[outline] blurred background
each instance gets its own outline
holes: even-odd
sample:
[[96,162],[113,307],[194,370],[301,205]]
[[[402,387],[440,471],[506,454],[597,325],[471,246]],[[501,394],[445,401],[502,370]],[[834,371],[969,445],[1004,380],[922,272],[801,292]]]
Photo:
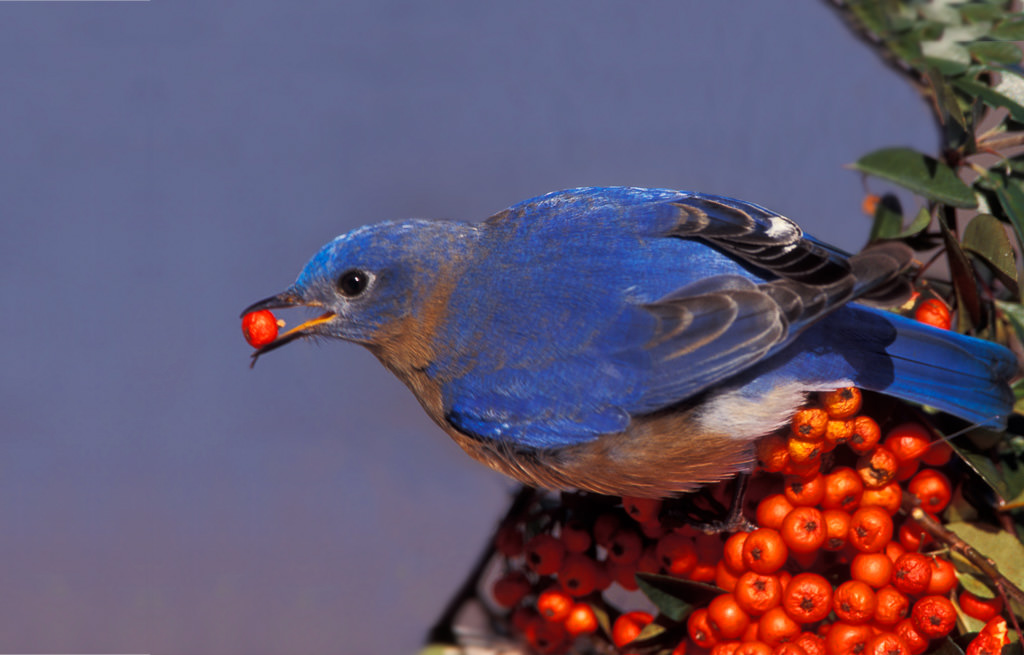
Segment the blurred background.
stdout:
[[483,544],[507,502],[512,484],[474,463],[428,421],[411,395],[365,351],[345,344],[297,344],[263,358],[252,371],[237,315],[247,304],[284,289],[323,242],[362,223],[413,216],[479,220],[519,200],[569,186],[626,184],[700,190],[752,200],[792,217],[809,230],[851,250],[863,245],[870,223],[860,212],[863,182],[843,165],[882,145],[936,146],[931,117],[917,95],[850,34],[824,2],[778,3],[686,0],[616,3],[589,0],[478,2],[154,0],[147,2],[1,2],[0,15],[0,304],[8,313],[0,328],[0,652],[207,653],[412,653]]

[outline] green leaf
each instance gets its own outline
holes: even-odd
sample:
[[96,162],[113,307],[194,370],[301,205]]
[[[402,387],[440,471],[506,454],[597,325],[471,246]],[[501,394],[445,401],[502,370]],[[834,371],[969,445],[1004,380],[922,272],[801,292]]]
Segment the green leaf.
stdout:
[[[1006,217],[1013,226],[1018,240],[1018,244],[1024,244],[1024,190],[1021,189],[1019,181],[1015,180],[1005,180],[1000,176],[996,178],[996,185],[994,190],[1000,205]],[[992,181],[991,175],[987,180]]]
[[887,193],[879,200],[875,212],[871,230],[869,236],[869,241],[874,241],[882,239],[896,239],[902,230],[903,213],[899,200],[896,195]]
[[953,80],[953,85],[963,92],[971,96],[976,97],[987,105],[997,108],[1006,108],[1017,122],[1024,122],[1024,104],[1019,103],[1012,97],[1001,91],[969,78],[961,77]]
[[961,146],[967,139],[967,123],[953,88],[948,82],[946,77],[935,70],[929,69],[925,73],[926,78],[931,86],[935,103],[938,111],[941,124],[945,127],[948,135],[947,139],[952,146]]
[[1016,64],[1022,59],[1022,53],[1019,47],[1013,42],[999,41],[979,41],[965,45],[972,56],[979,61],[989,63]]
[[985,21],[989,21],[1001,18],[1005,16],[1005,10],[1002,6],[995,4],[971,3],[973,4],[962,4],[957,6],[964,19],[972,22]]
[[955,567],[959,572],[958,580],[963,587],[967,590],[981,598],[988,599],[994,597],[995,593],[985,581],[987,579],[985,575],[975,568],[973,570],[967,567],[971,566],[969,562],[959,554],[955,554],[954,561]]
[[983,524],[967,523],[956,523],[945,526],[956,534],[981,554],[994,561],[1001,574],[1018,587],[1024,586],[1024,545],[1013,534]]
[[906,238],[917,235],[926,229],[930,225],[932,217],[926,207],[921,207],[911,224],[898,234],[896,238]]
[[877,150],[859,159],[852,166],[863,173],[881,178],[920,194],[930,199],[957,207],[972,208],[977,207],[977,201],[971,189],[959,179],[951,168],[933,158],[908,148],[897,147]]
[[[1024,342],[1024,306],[1018,303],[1014,303],[997,300],[995,302],[997,308],[1006,316],[1014,330],[1018,339]],[[1014,385],[1015,390],[1019,386],[1024,390],[1024,379]]]
[[[944,76],[953,76],[965,73],[972,63],[969,51],[959,44],[934,41],[922,43],[922,50],[925,54],[924,61],[928,67],[936,70]],[[920,69],[921,65],[916,67]]]
[[964,249],[973,252],[989,263],[998,274],[1010,281],[1015,288],[1018,280],[1015,254],[1012,245],[1008,237],[1003,223],[990,214],[978,214],[966,226],[961,243]]
[[1010,41],[1019,41],[1024,40],[1024,18],[1017,17],[1006,20],[995,27],[989,33],[992,38]]
[[938,221],[942,235],[954,288],[956,292],[958,312],[957,317],[959,331],[966,332],[972,327],[980,325],[983,319],[982,307],[974,271],[969,261],[960,246],[956,238],[947,226],[943,219]]
[[683,580],[669,576],[644,573],[637,573],[635,577],[641,590],[654,604],[662,615],[674,621],[682,621],[692,612],[696,604],[705,603],[722,593],[722,589],[709,585]]

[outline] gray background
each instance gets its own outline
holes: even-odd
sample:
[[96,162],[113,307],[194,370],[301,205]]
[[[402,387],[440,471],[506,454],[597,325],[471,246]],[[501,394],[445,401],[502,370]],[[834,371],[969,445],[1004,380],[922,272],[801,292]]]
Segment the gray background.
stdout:
[[862,245],[870,223],[859,211],[862,181],[842,166],[875,147],[906,144],[932,150],[936,139],[926,106],[819,2],[593,2],[443,2],[156,0],[146,3],[0,3],[0,399],[0,652],[293,653],[396,653],[412,651],[503,510],[511,484],[470,461],[424,417],[411,395],[359,347],[300,343],[267,357],[251,372],[237,316],[244,305],[283,289],[323,241],[362,223],[411,216],[478,219],[522,199],[569,186],[620,184],[674,187],[734,195],[770,206],[849,250]]

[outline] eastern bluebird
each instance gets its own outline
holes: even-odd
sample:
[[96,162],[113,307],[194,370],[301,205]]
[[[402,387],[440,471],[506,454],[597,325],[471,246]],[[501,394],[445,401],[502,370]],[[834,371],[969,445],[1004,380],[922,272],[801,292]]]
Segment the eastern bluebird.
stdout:
[[810,392],[855,386],[934,407],[983,426],[1003,426],[1013,403],[1008,381],[1017,371],[1016,357],[998,344],[934,328],[872,306],[890,304],[909,289],[903,276],[912,252],[898,243],[881,244],[852,256],[802,233],[794,222],[755,204],[724,197],[671,190],[615,187],[570,189],[527,200],[476,224],[412,219],[363,227],[330,241],[309,261],[290,288],[245,310],[307,305],[323,312],[255,352],[254,358],[301,337],[331,337],[362,344],[411,389],[431,418],[475,459],[529,485],[648,497],[670,496],[748,469],[755,440],[785,424]]

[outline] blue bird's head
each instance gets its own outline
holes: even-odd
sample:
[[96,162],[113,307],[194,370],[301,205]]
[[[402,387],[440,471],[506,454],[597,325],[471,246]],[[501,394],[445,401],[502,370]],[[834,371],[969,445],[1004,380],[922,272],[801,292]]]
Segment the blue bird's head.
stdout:
[[459,259],[473,233],[473,228],[464,224],[443,221],[409,220],[398,222],[387,222],[359,228],[330,241],[305,265],[295,282],[285,291],[251,305],[242,314],[263,309],[303,306],[320,310],[320,315],[293,328],[255,352],[254,358],[302,337],[330,337],[363,344],[379,355],[396,340],[407,340],[416,336],[419,320],[427,310],[443,272]]

